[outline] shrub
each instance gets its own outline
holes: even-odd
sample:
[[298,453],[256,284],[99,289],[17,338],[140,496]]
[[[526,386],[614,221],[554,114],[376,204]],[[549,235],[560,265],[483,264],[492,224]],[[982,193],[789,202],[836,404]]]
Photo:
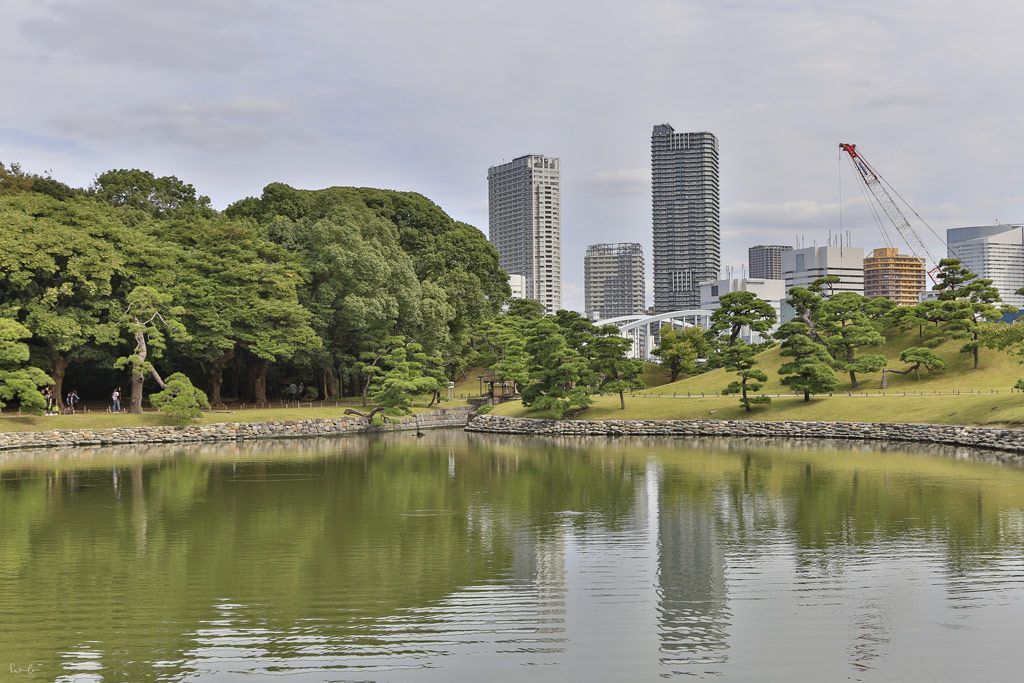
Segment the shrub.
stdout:
[[165,388],[161,391],[150,395],[150,402],[163,413],[177,423],[184,424],[201,416],[202,408],[209,408],[209,403],[205,392],[195,387],[186,375],[182,373],[174,373],[168,377],[165,383]]

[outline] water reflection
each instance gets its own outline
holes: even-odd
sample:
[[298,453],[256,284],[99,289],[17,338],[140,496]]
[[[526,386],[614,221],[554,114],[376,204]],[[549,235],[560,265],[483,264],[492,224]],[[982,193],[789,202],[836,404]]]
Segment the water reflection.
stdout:
[[522,680],[643,680],[677,676],[803,680],[1010,679],[1023,658],[1012,645],[1024,593],[1024,472],[993,454],[941,448],[918,452],[873,444],[796,442],[787,446],[749,440],[534,440],[435,432],[428,435],[206,445],[92,448],[0,454],[0,663],[28,680],[217,680],[261,676],[303,680]]

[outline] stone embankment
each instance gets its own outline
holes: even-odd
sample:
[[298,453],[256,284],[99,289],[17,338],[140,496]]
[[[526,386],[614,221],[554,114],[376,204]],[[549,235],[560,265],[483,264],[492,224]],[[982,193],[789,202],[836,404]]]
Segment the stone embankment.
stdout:
[[471,408],[456,408],[411,416],[381,425],[371,425],[365,418],[354,417],[245,423],[240,421],[178,427],[164,426],[87,430],[86,429],[15,432],[0,432],[0,450],[61,446],[160,443],[185,443],[261,439],[317,437],[357,433],[373,433],[438,428],[464,427],[471,412]]
[[1024,429],[1011,429],[954,425],[779,421],[687,420],[547,420],[507,417],[486,414],[473,416],[466,427],[466,431],[543,436],[680,436],[751,437],[876,440],[952,445],[1024,453]]

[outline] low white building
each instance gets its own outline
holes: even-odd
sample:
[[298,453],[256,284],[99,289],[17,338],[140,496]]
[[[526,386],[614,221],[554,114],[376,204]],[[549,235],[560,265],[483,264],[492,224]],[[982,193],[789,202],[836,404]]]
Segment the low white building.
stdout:
[[526,291],[526,279],[525,275],[511,274],[509,276],[509,282],[511,290],[511,297],[522,299],[527,298]]
[[[786,291],[798,286],[805,287],[820,278],[828,276],[837,276],[840,281],[831,286],[831,293],[851,292],[864,295],[864,249],[846,246],[824,246],[798,249],[782,254],[783,270]],[[823,293],[828,296],[830,292],[826,289]]]
[[[747,291],[772,305],[776,314],[776,322],[771,331],[775,330],[783,321],[784,309],[788,308],[784,303],[786,296],[786,281],[779,279],[745,278],[735,278],[704,282],[700,284],[701,308],[712,312],[720,308],[720,298],[729,293],[739,291]],[[756,343],[763,341],[760,334],[751,332],[750,328],[744,328],[741,333],[741,337],[747,342]]]

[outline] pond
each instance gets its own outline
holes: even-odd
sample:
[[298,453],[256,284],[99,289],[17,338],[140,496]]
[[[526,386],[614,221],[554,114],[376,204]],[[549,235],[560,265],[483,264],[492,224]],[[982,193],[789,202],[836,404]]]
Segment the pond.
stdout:
[[716,679],[721,680],[1016,680],[1024,661],[1018,630],[1024,618],[1024,471],[967,451],[865,443],[781,442],[728,439],[533,439],[436,431],[418,439],[412,434],[291,441],[0,453],[0,680],[168,680],[451,681]]

